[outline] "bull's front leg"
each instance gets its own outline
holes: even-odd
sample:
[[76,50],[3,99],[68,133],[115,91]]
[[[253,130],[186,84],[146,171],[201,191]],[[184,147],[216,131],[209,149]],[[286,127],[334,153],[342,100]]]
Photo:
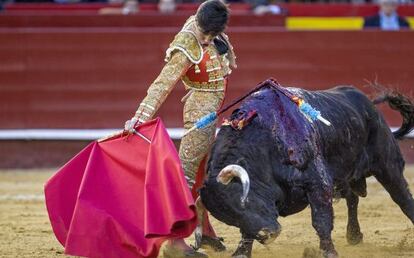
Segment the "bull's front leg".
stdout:
[[[320,239],[320,248],[323,252],[324,256],[330,258],[338,257],[338,255],[333,244],[331,237],[331,233],[333,229],[333,210],[332,203],[333,189],[333,185],[332,181],[329,176],[325,173],[325,169],[319,170],[318,168],[317,175],[318,173],[317,179],[314,179],[308,189],[307,197],[311,207],[312,220],[312,224],[316,231]],[[306,171],[308,172],[312,173],[314,172]]]
[[241,241],[240,241],[238,246],[236,250],[232,255],[233,258],[250,258],[251,256],[254,239],[253,238],[243,234],[242,237]]

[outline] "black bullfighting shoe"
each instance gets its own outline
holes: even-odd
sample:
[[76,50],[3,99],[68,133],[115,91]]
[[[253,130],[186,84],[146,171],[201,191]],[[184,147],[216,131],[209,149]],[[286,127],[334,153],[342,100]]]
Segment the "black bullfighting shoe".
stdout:
[[193,249],[183,250],[170,245],[166,245],[163,251],[163,257],[166,258],[208,258],[208,255],[205,254],[197,251]]
[[221,243],[225,240],[223,238],[219,237],[212,237],[204,235],[203,234],[201,241],[201,247],[208,247],[212,248],[215,252],[221,252],[226,250],[225,244]]

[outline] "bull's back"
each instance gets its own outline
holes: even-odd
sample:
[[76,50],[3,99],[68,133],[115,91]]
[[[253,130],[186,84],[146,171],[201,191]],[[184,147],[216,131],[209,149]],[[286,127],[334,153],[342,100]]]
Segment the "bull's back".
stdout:
[[[365,94],[359,90],[351,86],[338,86],[329,90],[317,91],[304,91],[304,96],[307,102],[320,111],[322,116],[329,120],[332,124],[332,126],[328,126],[318,121],[314,124],[323,138],[329,139],[331,143],[339,140],[341,142],[345,140],[352,141],[359,140],[360,136],[369,133],[371,119],[378,119],[378,113],[375,107]],[[342,135],[342,140],[337,138]],[[352,132],[355,134],[350,134]]]
[[360,159],[366,159],[367,166],[370,158],[363,156],[369,154],[369,143],[375,132],[384,128],[379,128],[382,117],[367,96],[359,90],[351,86],[339,86],[328,90],[320,91],[308,91],[304,92],[305,99],[313,106],[317,109],[321,111],[323,117],[329,120],[333,125],[327,126],[317,121],[315,125],[319,134],[319,138],[324,156],[333,167],[345,166],[349,165],[349,169],[353,170],[353,165],[366,161]]

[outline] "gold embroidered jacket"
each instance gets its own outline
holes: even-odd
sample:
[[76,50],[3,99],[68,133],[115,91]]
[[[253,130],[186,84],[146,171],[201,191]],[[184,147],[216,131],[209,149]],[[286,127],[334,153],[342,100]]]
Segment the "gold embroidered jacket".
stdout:
[[231,73],[230,65],[235,66],[233,50],[225,34],[224,37],[228,43],[230,48],[228,53],[220,56],[213,43],[203,48],[191,28],[194,22],[194,15],[187,20],[182,30],[177,34],[167,50],[165,61],[167,62],[159,75],[149,88],[146,96],[138,108],[136,115],[141,123],[151,119],[179,80],[181,79],[187,89],[194,91],[202,91],[211,92],[224,91],[226,84],[226,76]]

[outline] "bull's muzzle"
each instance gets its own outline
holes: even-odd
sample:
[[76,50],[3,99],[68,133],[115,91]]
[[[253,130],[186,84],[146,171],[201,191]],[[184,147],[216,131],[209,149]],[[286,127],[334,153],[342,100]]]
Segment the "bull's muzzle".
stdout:
[[257,233],[256,238],[261,244],[266,245],[273,242],[279,235],[281,231],[281,227],[279,225],[277,228],[272,230],[267,228],[264,228]]
[[232,164],[227,166],[221,170],[217,177],[217,182],[219,182],[225,185],[229,184],[232,180],[234,177],[238,177],[240,179],[243,186],[243,193],[241,199],[241,206],[244,208],[247,201],[247,197],[250,189],[250,181],[249,176],[246,170],[242,167],[238,165]]

